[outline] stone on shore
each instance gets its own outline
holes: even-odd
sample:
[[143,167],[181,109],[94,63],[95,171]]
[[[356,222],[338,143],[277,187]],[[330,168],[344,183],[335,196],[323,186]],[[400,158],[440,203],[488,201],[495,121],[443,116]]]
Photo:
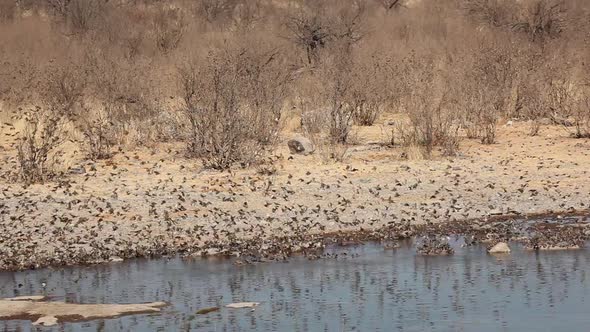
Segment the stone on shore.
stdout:
[[297,154],[308,155],[314,152],[315,149],[312,142],[308,139],[304,137],[296,137],[288,141],[288,146],[291,153],[292,154]]
[[508,244],[504,242],[499,242],[490,248],[488,251],[490,254],[509,253],[511,252],[511,250]]

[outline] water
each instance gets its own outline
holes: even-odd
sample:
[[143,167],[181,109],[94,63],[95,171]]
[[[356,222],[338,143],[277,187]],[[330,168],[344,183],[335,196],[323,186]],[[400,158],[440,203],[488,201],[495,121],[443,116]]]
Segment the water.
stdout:
[[[586,330],[590,323],[590,290],[587,279],[590,275],[590,250],[535,253],[516,248],[510,256],[496,257],[488,255],[483,247],[459,248],[454,256],[436,257],[417,256],[410,242],[395,250],[386,250],[375,244],[335,250],[348,252],[346,257],[313,261],[296,258],[287,263],[273,263],[245,266],[233,266],[231,261],[219,259],[197,259],[189,261],[178,259],[136,260],[108,265],[10,273],[0,273],[0,297],[46,294],[57,300],[81,303],[138,303],[164,300],[172,303],[160,315],[139,315],[87,322],[65,323],[56,327],[41,329],[52,331],[174,331],[178,330],[215,331],[451,331],[525,331]],[[256,309],[226,309],[205,315],[194,315],[198,309],[244,301],[262,302]],[[29,321],[0,321],[0,331],[25,331],[36,330]],[[45,292],[41,285],[42,281],[48,283]]]

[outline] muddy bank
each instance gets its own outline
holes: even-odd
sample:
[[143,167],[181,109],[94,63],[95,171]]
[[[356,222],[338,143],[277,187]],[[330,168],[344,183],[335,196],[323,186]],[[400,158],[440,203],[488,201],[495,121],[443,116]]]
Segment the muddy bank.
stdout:
[[230,236],[224,239],[219,238],[192,246],[185,244],[178,246],[163,242],[145,251],[134,251],[124,247],[122,251],[101,252],[99,248],[89,252],[82,252],[66,261],[60,261],[53,259],[31,261],[29,266],[5,265],[3,270],[18,270],[50,266],[95,264],[120,261],[124,258],[173,256],[179,254],[184,257],[218,256],[237,257],[233,264],[239,265],[279,261],[288,261],[292,255],[302,255],[309,259],[330,258],[330,254],[324,254],[324,249],[329,246],[343,246],[358,245],[368,242],[380,242],[385,249],[396,249],[400,241],[410,238],[417,238],[422,243],[418,246],[417,253],[423,255],[446,255],[454,254],[447,241],[451,237],[464,237],[465,245],[485,244],[490,248],[499,243],[506,242],[520,242],[528,250],[562,250],[581,249],[590,238],[590,211],[577,211],[572,213],[556,214],[541,214],[528,217],[516,216],[500,216],[443,223],[431,223],[418,225],[407,223],[397,223],[377,229],[369,230],[364,229],[317,233],[300,232],[291,236],[264,236],[252,238],[238,238]]
[[[324,258],[323,249],[329,245],[346,246],[362,244],[368,242],[381,242],[385,249],[394,249],[398,247],[397,242],[410,238],[417,238],[422,241],[418,248],[418,254],[429,255],[447,255],[453,253],[446,239],[459,236],[464,237],[465,245],[485,244],[490,248],[501,242],[520,242],[529,250],[561,250],[582,249],[590,238],[590,211],[580,211],[576,213],[562,214],[541,214],[524,218],[520,216],[499,216],[491,218],[457,221],[440,224],[425,224],[421,225],[401,224],[392,225],[376,230],[364,230],[339,232],[264,239],[256,239],[223,243],[209,243],[207,247],[197,252],[196,255],[222,255],[239,257],[238,264],[288,260],[291,255],[301,254],[311,259]],[[429,250],[423,245],[435,247]]]

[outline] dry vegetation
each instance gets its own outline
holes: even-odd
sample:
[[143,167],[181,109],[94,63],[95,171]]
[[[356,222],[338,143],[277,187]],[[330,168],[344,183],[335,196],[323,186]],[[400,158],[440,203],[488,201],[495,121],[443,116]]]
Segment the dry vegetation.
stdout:
[[529,135],[537,135],[543,123],[561,124],[576,138],[590,137],[589,35],[590,5],[585,0],[362,0],[348,1],[326,0],[115,0],[5,0],[0,2],[0,111],[3,115],[2,128],[13,147],[16,167],[7,177],[29,183],[46,181],[58,175],[57,166],[64,144],[74,145],[90,160],[111,158],[113,150],[172,141],[184,143],[187,157],[201,159],[206,167],[220,169],[257,164],[279,143],[287,119],[300,118],[300,129],[331,159],[341,160],[351,142],[352,126],[372,126],[383,113],[401,114],[387,143],[418,150],[423,157],[456,155],[462,139],[477,139],[483,144],[492,144],[497,141],[496,128],[500,121],[529,121]]

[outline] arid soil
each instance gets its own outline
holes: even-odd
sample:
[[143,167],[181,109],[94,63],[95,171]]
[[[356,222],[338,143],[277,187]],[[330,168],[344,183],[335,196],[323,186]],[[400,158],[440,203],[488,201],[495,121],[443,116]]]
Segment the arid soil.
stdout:
[[[590,207],[590,141],[570,138],[561,127],[543,127],[539,136],[529,137],[524,123],[500,127],[497,145],[481,145],[478,141],[464,140],[459,157],[450,158],[436,157],[430,160],[402,159],[403,147],[390,148],[370,143],[383,140],[384,125],[359,129],[357,135],[359,145],[351,146],[343,163],[325,163],[317,153],[310,156],[291,156],[283,143],[273,163],[277,173],[265,175],[256,167],[225,173],[203,170],[199,162],[184,158],[181,145],[170,145],[117,153],[110,161],[90,162],[73,159],[71,172],[60,181],[26,187],[5,179],[0,179],[0,269],[11,270],[111,261],[134,257],[167,254],[229,253],[277,259],[297,251],[312,252],[325,244],[326,234],[346,244],[346,234],[360,234],[366,238],[386,240],[414,235],[419,231],[447,230],[456,231],[469,227],[488,240],[521,237],[508,229],[527,216],[538,214],[585,214]],[[532,248],[563,247],[560,229],[541,230],[542,238],[526,239]],[[1,173],[16,166],[8,160],[14,151],[6,144],[0,151]],[[568,238],[581,242],[589,235],[584,222],[566,233]],[[520,216],[518,220],[495,227],[486,226],[488,220],[502,219],[502,216]]]

